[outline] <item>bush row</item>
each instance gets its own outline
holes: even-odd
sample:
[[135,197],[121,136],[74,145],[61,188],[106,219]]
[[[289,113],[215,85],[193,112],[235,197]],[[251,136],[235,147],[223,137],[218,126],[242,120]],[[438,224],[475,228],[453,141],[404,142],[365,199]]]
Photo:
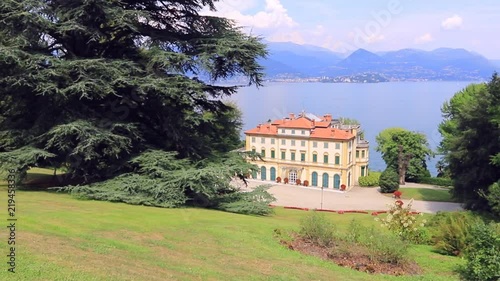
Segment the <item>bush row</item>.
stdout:
[[453,184],[452,180],[450,178],[432,177],[428,177],[426,178],[422,178],[420,181],[420,183],[447,187],[450,186],[454,185]]
[[360,186],[365,187],[369,187],[378,186],[379,184],[380,172],[370,172],[368,176],[363,176],[359,177],[358,181]]

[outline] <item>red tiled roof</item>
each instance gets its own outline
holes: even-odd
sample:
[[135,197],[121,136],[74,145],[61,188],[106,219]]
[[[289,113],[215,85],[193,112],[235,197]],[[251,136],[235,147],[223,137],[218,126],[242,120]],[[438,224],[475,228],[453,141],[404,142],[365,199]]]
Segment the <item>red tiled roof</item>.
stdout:
[[252,129],[245,131],[245,134],[262,135],[278,135],[278,129],[285,128],[289,128],[311,130],[310,138],[332,139],[343,140],[348,140],[356,137],[348,130],[343,130],[334,128],[330,128],[331,124],[326,117],[320,121],[314,121],[304,116],[299,116],[301,117],[290,119],[277,119],[270,123],[260,125]]
[[278,130],[277,127],[277,126],[270,124],[262,124],[264,125],[260,125],[255,128],[245,131],[245,134],[256,134],[273,135],[277,135]]
[[355,136],[351,133],[349,131],[332,128],[315,128],[312,132],[310,136],[312,138],[332,139],[347,140],[354,138]]
[[282,123],[283,124],[278,125],[279,128],[289,128],[306,129],[310,129],[314,128],[313,121],[305,117],[299,117],[299,118],[287,121]]

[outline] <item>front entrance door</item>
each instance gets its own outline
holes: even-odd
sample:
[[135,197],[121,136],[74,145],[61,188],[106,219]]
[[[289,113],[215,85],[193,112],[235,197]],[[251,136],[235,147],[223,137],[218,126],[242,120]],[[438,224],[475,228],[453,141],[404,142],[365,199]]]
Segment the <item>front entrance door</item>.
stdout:
[[289,182],[294,184],[296,182],[297,178],[297,171],[293,170],[291,172],[290,170],[289,177]]
[[275,181],[276,179],[276,169],[273,167],[271,167],[270,170],[270,179],[271,181]]

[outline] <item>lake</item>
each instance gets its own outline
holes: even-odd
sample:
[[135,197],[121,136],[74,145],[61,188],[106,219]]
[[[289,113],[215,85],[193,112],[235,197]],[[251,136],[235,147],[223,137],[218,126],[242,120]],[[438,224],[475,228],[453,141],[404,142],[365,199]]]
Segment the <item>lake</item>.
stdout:
[[[390,83],[360,84],[336,83],[269,83],[260,88],[250,87],[239,88],[239,93],[230,98],[238,104],[243,113],[244,130],[252,128],[271,119],[279,119],[289,115],[288,113],[310,112],[319,116],[329,113],[335,118],[342,117],[353,118],[359,121],[365,133],[365,137],[370,143],[370,170],[385,170],[385,164],[379,153],[375,151],[376,144],[375,137],[380,131],[390,127],[400,127],[425,134],[432,149],[436,148],[442,138],[438,131],[438,125],[442,121],[441,106],[457,92],[461,90],[472,82],[392,82]],[[437,159],[432,159],[427,163],[431,174],[436,175],[436,166]]]

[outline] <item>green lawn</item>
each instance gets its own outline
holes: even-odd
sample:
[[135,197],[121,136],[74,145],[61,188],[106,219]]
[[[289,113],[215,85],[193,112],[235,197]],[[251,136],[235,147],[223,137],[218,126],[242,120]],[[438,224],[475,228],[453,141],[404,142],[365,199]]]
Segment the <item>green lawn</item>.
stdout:
[[[5,227],[1,232],[3,236],[0,256],[6,260],[1,262],[0,280],[198,280],[395,280],[458,280],[452,269],[462,261],[458,258],[445,256],[434,253],[430,246],[414,246],[410,254],[426,271],[423,276],[401,277],[367,274],[340,267],[327,261],[304,255],[281,246],[273,236],[273,230],[277,228],[288,230],[297,229],[300,220],[307,212],[277,208],[274,215],[267,217],[248,216],[194,208],[180,209],[165,209],[95,201],[78,200],[66,194],[44,192],[18,191],[16,195],[17,227],[16,242],[17,266],[15,275],[6,271],[7,237]],[[340,214],[325,213],[341,228],[346,229],[350,220],[356,218],[367,224],[376,224],[372,216],[363,214]],[[6,218],[7,187],[1,186],[0,193],[5,198],[0,200],[0,209]]]
[[398,189],[402,192],[402,199],[409,199],[413,198],[414,200],[431,201],[451,202],[455,202],[451,195],[447,189],[440,189],[418,188],[405,188],[407,187]]

